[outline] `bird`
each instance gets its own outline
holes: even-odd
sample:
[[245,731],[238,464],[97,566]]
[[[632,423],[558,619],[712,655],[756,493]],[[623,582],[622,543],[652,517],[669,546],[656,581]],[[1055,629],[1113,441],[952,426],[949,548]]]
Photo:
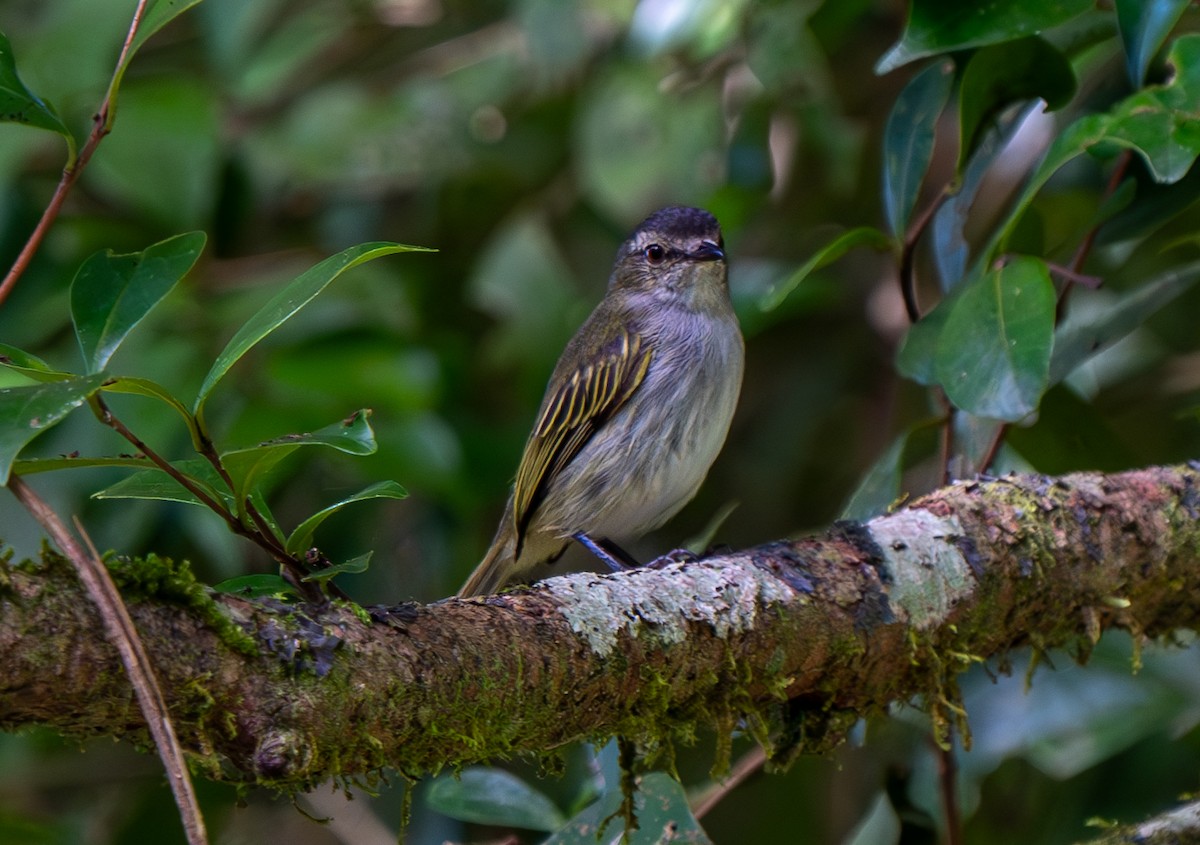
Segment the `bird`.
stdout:
[[650,214],[619,248],[605,295],[566,346],[553,371],[533,427],[526,442],[504,513],[487,553],[457,593],[460,598],[491,594],[541,564],[555,560],[576,540],[616,569],[635,563],[618,545],[661,526],[693,498],[725,441],[740,393],[744,366],[744,342],[730,296],[724,243],[718,220],[704,209],[672,205]]

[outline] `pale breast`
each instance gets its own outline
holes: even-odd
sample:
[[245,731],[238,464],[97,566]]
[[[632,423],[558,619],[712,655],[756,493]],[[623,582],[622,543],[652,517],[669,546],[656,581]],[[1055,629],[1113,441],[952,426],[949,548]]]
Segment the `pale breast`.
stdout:
[[646,379],[627,405],[585,447],[548,492],[531,529],[566,536],[581,531],[615,539],[635,537],[663,524],[694,496],[725,441],[740,389],[744,356],[741,336],[732,313],[715,319],[687,313],[651,342],[655,351]]

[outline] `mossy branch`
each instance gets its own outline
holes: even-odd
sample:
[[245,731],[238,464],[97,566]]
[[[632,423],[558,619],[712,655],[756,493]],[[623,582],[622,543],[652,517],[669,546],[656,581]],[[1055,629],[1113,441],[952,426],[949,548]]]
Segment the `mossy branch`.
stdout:
[[[110,563],[159,675],[181,741],[201,771],[213,778],[301,788],[332,777],[354,778],[387,766],[412,774],[514,753],[544,754],[572,740],[622,735],[652,750],[709,725],[722,735],[740,724],[763,740],[777,764],[797,750],[818,750],[840,739],[843,727],[896,701],[922,694],[938,725],[963,724],[954,679],[968,665],[1025,644],[1068,647],[1083,658],[1103,630],[1114,625],[1148,637],[1197,624],[1200,591],[1200,469],[1183,465],[1110,475],[1016,476],[955,484],[865,524],[840,523],[822,536],[774,543],[698,562],[610,575],[572,574],[498,597],[363,611],[337,602],[319,610],[210,594],[182,567],[156,559]],[[43,564],[0,567],[0,726],[10,729],[40,723],[70,735],[105,734],[145,741],[145,729],[113,650],[95,631],[98,621],[68,568],[49,556]]]

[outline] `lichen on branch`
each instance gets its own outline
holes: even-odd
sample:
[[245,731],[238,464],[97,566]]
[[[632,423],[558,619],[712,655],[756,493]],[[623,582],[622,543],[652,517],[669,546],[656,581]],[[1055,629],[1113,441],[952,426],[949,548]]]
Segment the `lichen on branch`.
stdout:
[[[1023,645],[1068,647],[1083,658],[1103,629],[1115,626],[1149,637],[1196,624],[1200,576],[1200,470],[1182,465],[1109,475],[1020,476],[959,482],[867,523],[838,523],[822,535],[768,544],[707,559],[609,575],[573,574],[494,597],[369,610],[336,603],[320,608],[214,594],[191,582],[185,566],[154,559],[112,565],[161,680],[181,742],[201,770],[213,778],[300,788],[334,777],[355,778],[388,767],[413,775],[509,754],[547,754],[571,741],[621,735],[653,750],[705,727],[750,730],[778,761],[837,742],[846,726],[897,701],[923,696],[938,725],[962,724],[954,679],[969,664]],[[144,727],[111,647],[93,634],[97,621],[68,568],[49,554],[42,563],[0,566],[0,725],[8,729],[43,723],[67,735],[106,734],[144,741]]]

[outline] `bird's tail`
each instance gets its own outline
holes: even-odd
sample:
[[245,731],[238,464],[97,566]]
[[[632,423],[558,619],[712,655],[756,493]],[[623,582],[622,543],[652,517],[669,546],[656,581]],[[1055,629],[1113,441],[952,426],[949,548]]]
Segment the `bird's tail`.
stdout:
[[516,561],[513,551],[513,545],[506,532],[500,532],[485,556],[477,566],[457,593],[459,599],[494,593],[510,579],[516,570]]

